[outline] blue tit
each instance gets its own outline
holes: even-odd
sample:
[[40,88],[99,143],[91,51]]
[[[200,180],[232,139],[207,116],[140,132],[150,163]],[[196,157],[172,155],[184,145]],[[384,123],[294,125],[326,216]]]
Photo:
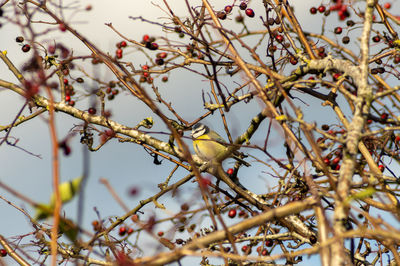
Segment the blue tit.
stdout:
[[[191,135],[193,139],[193,146],[196,153],[202,160],[206,161],[210,161],[217,157],[222,153],[226,152],[227,148],[227,143],[219,134],[214,131],[209,129],[206,125],[199,123],[194,125],[192,129]],[[246,162],[237,156],[238,152],[234,152],[230,157],[231,157],[239,161],[246,166],[250,166],[250,164]]]

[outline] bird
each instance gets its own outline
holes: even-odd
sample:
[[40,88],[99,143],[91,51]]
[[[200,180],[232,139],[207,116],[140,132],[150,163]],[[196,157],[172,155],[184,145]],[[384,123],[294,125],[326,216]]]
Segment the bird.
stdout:
[[[193,138],[193,146],[196,153],[199,158],[205,161],[212,161],[220,155],[226,152],[228,144],[218,133],[212,130],[207,126],[201,123],[198,123],[192,127],[191,137]],[[238,157],[239,152],[235,151],[229,157],[233,158],[241,163],[246,166],[250,166],[250,164]]]
[[[73,179],[69,181],[61,183],[58,187],[61,200],[62,203],[66,203],[72,200],[79,192],[80,188],[83,179],[83,175]],[[55,193],[52,193],[50,199],[50,203],[48,204],[44,203],[40,203],[35,206],[36,211],[35,218],[36,221],[45,219],[51,216],[53,213],[55,205],[56,198]]]

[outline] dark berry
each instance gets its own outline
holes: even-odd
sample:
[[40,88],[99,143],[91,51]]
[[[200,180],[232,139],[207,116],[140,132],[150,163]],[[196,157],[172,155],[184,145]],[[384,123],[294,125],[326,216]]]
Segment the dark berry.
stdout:
[[239,6],[239,7],[241,10],[245,10],[247,7],[247,3],[245,2],[241,2]]
[[222,20],[225,20],[227,16],[227,15],[225,11],[221,11],[217,13],[217,17]]
[[316,14],[317,12],[317,8],[315,7],[311,7],[310,10],[311,15],[312,14]]
[[96,109],[92,107],[88,109],[88,113],[92,115],[96,114]]
[[351,41],[350,40],[349,36],[345,36],[342,38],[342,42],[345,44],[347,44]]
[[159,46],[158,45],[158,44],[154,42],[153,41],[150,45],[149,49],[152,50],[157,50]]
[[22,49],[23,52],[29,52],[31,48],[32,47],[28,44],[24,44],[26,45],[23,45],[21,49]]
[[248,17],[254,17],[255,15],[254,11],[253,10],[253,9],[248,8],[248,10],[247,8],[245,12]]
[[336,27],[334,30],[335,34],[341,34],[342,32],[342,28],[340,27]]
[[326,131],[329,130],[329,125],[325,124],[324,124],[321,126],[322,130]]
[[272,247],[273,245],[273,240],[269,239],[268,238],[265,242],[265,245],[268,247]]
[[316,237],[312,235],[309,239],[311,243],[311,244],[315,244],[317,242],[317,238]]
[[22,36],[18,36],[17,38],[16,36],[16,42],[21,43],[25,40],[24,39]]
[[156,58],[155,61],[156,64],[159,65],[163,65],[164,64],[164,60],[161,58]]

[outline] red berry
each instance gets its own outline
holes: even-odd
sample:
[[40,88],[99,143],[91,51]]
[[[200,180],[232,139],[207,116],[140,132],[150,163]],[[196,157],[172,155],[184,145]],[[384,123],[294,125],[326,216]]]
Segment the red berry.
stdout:
[[59,23],[59,29],[63,32],[65,32],[67,30],[65,24],[61,23],[60,25]]
[[227,172],[228,175],[232,175],[234,172],[235,171],[231,168],[230,167],[227,171]]
[[65,101],[69,102],[71,99],[70,95],[66,95],[65,97]]
[[243,2],[240,3],[239,7],[241,10],[245,10],[247,7],[247,3],[243,1]]
[[122,48],[121,50],[120,48],[116,50],[116,57],[119,59],[123,58],[122,57],[122,52],[123,54]]
[[328,158],[324,158],[324,162],[327,166],[328,165],[330,164],[330,160]]
[[247,252],[249,250],[249,246],[245,245],[246,246],[242,246],[242,250],[243,252]]
[[259,255],[261,252],[262,246],[258,246],[256,250]]
[[388,114],[387,113],[383,113],[381,116],[381,119],[386,120],[388,118]]
[[162,78],[162,82],[167,82],[168,80],[168,76],[163,76]]
[[139,188],[134,186],[135,187],[131,187],[129,191],[130,196],[136,196],[139,192]]
[[265,245],[268,247],[272,247],[273,243],[273,240],[269,239],[268,238],[265,242]]
[[340,73],[335,73],[333,76],[333,78],[336,82],[341,76],[341,74]]
[[233,7],[231,5],[227,5],[226,7],[225,5],[224,11],[228,14],[232,11]]
[[162,237],[164,234],[164,232],[162,231],[160,231],[156,234],[160,237]]
[[236,209],[232,209],[228,212],[228,216],[231,218],[234,218],[235,217],[237,212]]
[[139,216],[137,214],[133,214],[131,217],[131,220],[136,223],[137,222],[139,221]]
[[31,47],[29,44],[24,44],[26,45],[23,45],[21,49],[22,49],[23,52],[27,52],[30,51]]
[[281,35],[279,34],[278,33],[275,37],[278,42],[281,43],[284,39],[285,38]]
[[126,227],[123,226],[119,228],[119,235],[122,236],[127,232],[127,231]]
[[96,114],[96,109],[92,107],[88,109],[88,113],[92,115]]
[[7,256],[7,251],[4,249],[0,249],[0,256],[3,257]]
[[122,47],[126,47],[127,46],[127,42],[125,41],[121,41],[120,46]]
[[166,52],[162,52],[158,54],[159,58],[165,59],[167,57],[167,53]]
[[373,42],[377,42],[375,43],[380,42],[381,39],[380,36],[377,35],[372,38]]
[[248,10],[247,8],[245,12],[248,17],[254,17],[255,15],[254,11],[253,10],[253,9],[248,8]]
[[149,66],[147,65],[143,65],[142,68],[142,70],[146,71],[149,70]]
[[332,162],[333,165],[336,165],[340,162],[341,158],[339,157],[337,157],[333,159]]
[[391,7],[391,3],[388,3],[388,2],[384,4],[384,8],[386,9],[390,9]]
[[147,34],[143,36],[143,40],[144,42],[148,42],[150,38],[149,35],[148,36]]
[[373,121],[370,119],[368,119],[367,122],[367,124],[371,124]]
[[379,165],[378,167],[381,172],[383,172],[385,168],[383,165]]
[[334,170],[338,170],[336,171],[340,170],[340,166],[341,168],[340,164],[337,164]]
[[261,253],[262,256],[267,256],[268,254],[268,250],[267,249],[263,249]]
[[394,57],[394,60],[393,60],[395,64],[399,64],[400,62],[400,54],[396,54]]
[[132,228],[128,228],[127,232],[128,234],[132,234],[134,230]]
[[312,14],[316,14],[317,12],[317,8],[315,7],[311,7],[310,10],[311,15]]
[[64,78],[63,81],[64,85],[68,85],[69,81],[68,79]]
[[340,27],[336,27],[334,30],[335,34],[341,34],[342,32],[342,28]]
[[290,62],[292,65],[296,65],[298,62],[298,60],[293,56],[291,57],[290,58]]
[[318,8],[318,11],[321,13],[325,12],[326,8],[324,5],[320,5]]
[[398,143],[400,142],[400,136],[396,136],[395,140],[397,144]]

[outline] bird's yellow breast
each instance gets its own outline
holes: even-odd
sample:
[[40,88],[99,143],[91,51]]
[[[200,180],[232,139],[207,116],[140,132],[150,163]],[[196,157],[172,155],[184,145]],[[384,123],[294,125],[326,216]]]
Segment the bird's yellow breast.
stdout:
[[200,136],[193,141],[193,146],[197,155],[202,159],[205,160],[211,160],[213,159],[226,150],[226,146],[223,145],[218,142],[213,140],[209,135],[205,134],[205,135]]

